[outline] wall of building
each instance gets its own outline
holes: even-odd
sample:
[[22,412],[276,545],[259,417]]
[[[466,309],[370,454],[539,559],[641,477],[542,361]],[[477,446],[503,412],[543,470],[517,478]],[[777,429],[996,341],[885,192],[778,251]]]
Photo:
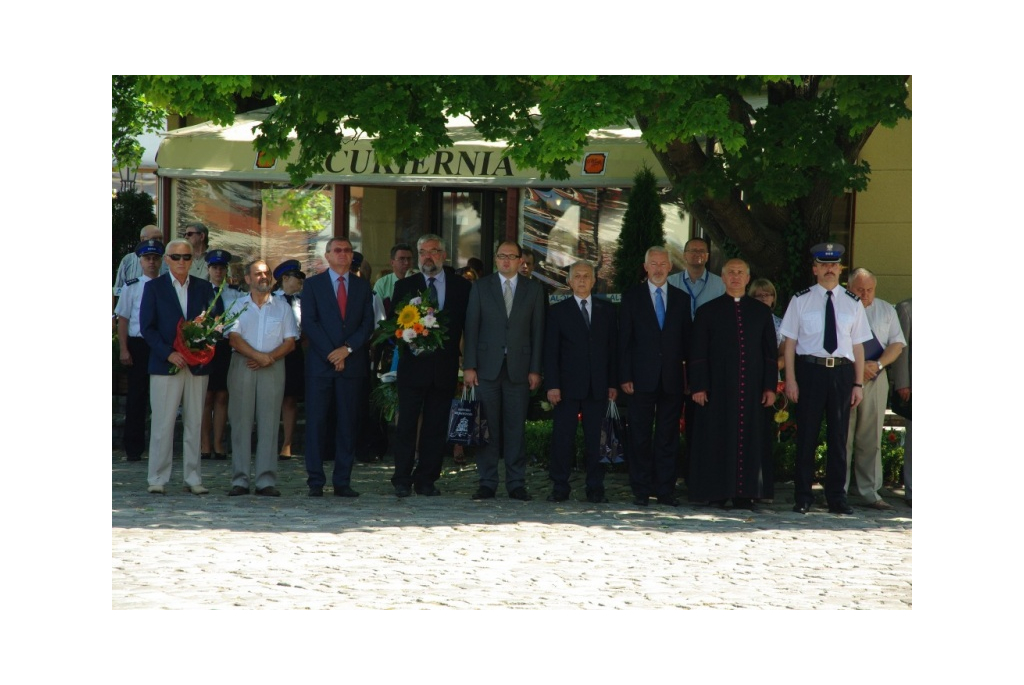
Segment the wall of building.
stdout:
[[[912,120],[902,120],[894,129],[880,127],[875,130],[865,147],[861,157],[871,165],[870,181],[866,192],[857,194],[852,267],[867,267],[878,275],[876,295],[894,304],[912,295]],[[912,108],[912,79],[908,89],[908,107]]]

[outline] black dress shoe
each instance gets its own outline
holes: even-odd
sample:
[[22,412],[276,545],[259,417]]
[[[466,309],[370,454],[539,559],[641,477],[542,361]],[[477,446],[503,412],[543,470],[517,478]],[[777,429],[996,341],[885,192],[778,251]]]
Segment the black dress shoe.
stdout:
[[476,492],[470,498],[474,500],[482,500],[495,498],[495,490],[486,486],[479,486]]
[[750,498],[733,498],[733,507],[739,509],[753,510],[753,500]]
[[852,515],[854,511],[847,502],[837,502],[839,503],[830,504],[828,509],[829,513],[837,514]]
[[796,503],[793,508],[792,511],[796,513],[807,514],[811,509],[811,503]]
[[406,485],[397,485],[394,487],[395,491],[395,495],[399,498],[405,498],[411,496],[412,491],[410,486]]
[[324,494],[322,486],[312,486],[309,488],[308,497],[323,497]]
[[638,506],[647,507],[649,504],[649,496],[635,496],[632,501],[633,504]]
[[256,495],[261,496],[280,497],[281,495],[280,491],[276,487],[268,486],[263,488],[257,489],[255,492]]
[[510,499],[514,499],[522,501],[530,501],[532,498],[524,487],[519,487],[512,490],[508,495]]
[[441,491],[433,485],[428,487],[416,489],[416,494],[420,496],[432,497],[441,495]]
[[656,498],[658,504],[676,507],[680,506],[680,500],[673,496],[660,496]]
[[202,460],[208,460],[212,459],[212,454],[210,453],[205,452],[201,452],[201,456],[200,454]]
[[285,460],[289,460],[293,458],[292,455],[287,455],[279,454],[278,456],[278,460],[281,461]]
[[601,503],[607,503],[608,500],[603,491],[597,490],[592,490],[587,492],[587,501],[594,504]]
[[228,455],[224,453],[215,452],[214,455],[214,459],[217,460],[226,460],[228,457]]
[[248,495],[250,492],[247,487],[239,486],[234,486],[228,491],[228,496],[237,496]]
[[556,491],[551,493],[546,499],[546,501],[551,502],[563,502],[569,499],[569,492],[560,492]]
[[334,496],[338,497],[353,498],[359,497],[359,493],[354,490],[349,486],[345,486],[341,488],[335,488],[334,492]]
[[126,457],[126,461],[132,462],[141,461],[141,457],[140,455],[136,456],[132,456],[130,455]]

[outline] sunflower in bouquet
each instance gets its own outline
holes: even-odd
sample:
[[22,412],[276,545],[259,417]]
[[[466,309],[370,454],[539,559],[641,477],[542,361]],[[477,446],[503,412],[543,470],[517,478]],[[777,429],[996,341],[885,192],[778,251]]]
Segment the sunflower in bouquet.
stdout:
[[447,314],[436,308],[426,291],[400,303],[395,307],[393,315],[379,325],[373,343],[379,343],[391,340],[414,355],[429,353],[440,349],[448,339]]

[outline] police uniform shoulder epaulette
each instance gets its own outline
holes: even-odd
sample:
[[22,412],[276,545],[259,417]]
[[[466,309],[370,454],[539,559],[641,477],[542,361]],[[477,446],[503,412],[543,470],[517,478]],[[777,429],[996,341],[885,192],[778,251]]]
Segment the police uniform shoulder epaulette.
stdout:
[[846,294],[850,297],[859,302],[861,298],[854,293],[848,290],[845,290]]
[[138,282],[140,278],[134,278],[129,280],[128,280],[123,284],[126,286],[134,284]]
[[810,292],[810,287],[795,293],[793,297],[799,297]]

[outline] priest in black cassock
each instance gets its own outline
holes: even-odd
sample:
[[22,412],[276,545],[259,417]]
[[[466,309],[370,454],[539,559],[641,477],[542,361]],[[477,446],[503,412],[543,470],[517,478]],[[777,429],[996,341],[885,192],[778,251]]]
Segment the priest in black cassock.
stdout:
[[689,498],[691,502],[707,502],[724,507],[730,498],[735,508],[751,508],[753,499],[762,497],[762,462],[766,414],[762,409],[774,403],[777,378],[777,350],[775,329],[770,309],[745,294],[750,278],[749,265],[741,259],[731,259],[721,270],[727,293],[699,307],[694,321],[688,368],[690,388],[695,409],[690,465]]

